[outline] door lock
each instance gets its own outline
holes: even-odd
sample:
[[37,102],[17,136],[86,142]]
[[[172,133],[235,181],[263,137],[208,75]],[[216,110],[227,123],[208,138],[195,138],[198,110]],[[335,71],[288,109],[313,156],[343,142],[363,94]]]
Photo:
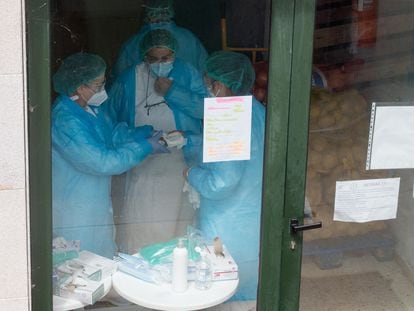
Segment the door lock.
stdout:
[[291,234],[295,234],[301,231],[308,230],[317,229],[322,227],[322,222],[318,222],[307,224],[299,225],[299,220],[295,218],[294,218],[290,220],[290,228]]

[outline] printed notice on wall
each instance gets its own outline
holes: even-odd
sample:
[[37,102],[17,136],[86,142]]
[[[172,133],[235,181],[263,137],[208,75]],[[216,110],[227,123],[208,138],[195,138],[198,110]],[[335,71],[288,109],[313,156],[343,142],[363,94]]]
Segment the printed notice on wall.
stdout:
[[399,187],[400,183],[400,178],[389,178],[385,179],[376,179],[352,181],[340,181],[336,182],[335,204],[333,221],[354,222],[361,223],[370,221],[392,219],[396,218],[397,211]]
[[235,97],[227,97],[205,98],[204,103],[204,119],[203,142],[203,162],[211,162],[241,160],[250,160],[250,154],[251,125],[252,111],[252,96],[239,96]]

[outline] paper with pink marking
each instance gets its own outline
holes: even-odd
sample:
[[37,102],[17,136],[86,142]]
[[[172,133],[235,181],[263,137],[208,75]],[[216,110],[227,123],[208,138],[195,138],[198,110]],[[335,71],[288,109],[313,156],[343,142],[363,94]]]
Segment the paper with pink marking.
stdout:
[[237,96],[233,97],[227,97],[205,98],[204,103],[204,118],[203,141],[203,162],[233,161],[234,160],[250,160],[250,154],[251,127],[252,111],[252,96]]

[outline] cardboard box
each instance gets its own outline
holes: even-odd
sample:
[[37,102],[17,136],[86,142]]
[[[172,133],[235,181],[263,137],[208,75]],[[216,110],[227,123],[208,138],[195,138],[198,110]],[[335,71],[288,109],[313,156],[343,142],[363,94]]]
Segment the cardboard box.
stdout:
[[223,246],[223,251],[224,257],[220,255],[216,255],[214,252],[214,247],[210,244],[207,248],[207,252],[206,259],[210,260],[212,271],[212,281],[231,280],[238,279],[238,267],[236,263],[224,245]]

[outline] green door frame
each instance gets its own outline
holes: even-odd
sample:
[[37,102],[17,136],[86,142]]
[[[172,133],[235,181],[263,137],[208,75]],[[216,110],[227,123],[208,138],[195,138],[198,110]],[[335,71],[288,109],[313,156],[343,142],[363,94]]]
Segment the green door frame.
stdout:
[[[268,102],[267,113],[265,161],[260,264],[260,289],[258,297],[258,310],[269,310],[298,311],[302,239],[300,235],[295,238],[296,248],[294,252],[290,248],[292,238],[289,231],[289,218],[303,216],[307,145],[308,111],[312,57],[315,0],[272,0],[272,6]],[[52,231],[51,184],[50,106],[51,99],[50,76],[50,7],[49,0],[26,0],[27,44],[28,109],[30,229],[32,304],[32,310],[52,311],[52,286],[50,279],[52,271],[51,248]]]
[[[258,303],[258,310],[295,311],[299,309],[299,305],[302,235],[292,237],[290,233],[290,218],[303,219],[307,148],[308,112],[312,58],[315,5],[316,0],[272,0],[272,7],[270,49],[269,80],[265,148],[265,158],[261,236],[260,273],[260,287]],[[293,242],[296,249],[290,250]]]
[[52,252],[51,243],[52,239],[51,186],[51,155],[50,132],[50,112],[51,100],[50,77],[50,31],[49,0],[25,0],[26,24],[27,69],[28,127],[29,182],[30,226],[30,253],[31,275],[31,298],[32,310],[48,311],[53,309],[52,302],[52,286],[51,282],[52,268]]

